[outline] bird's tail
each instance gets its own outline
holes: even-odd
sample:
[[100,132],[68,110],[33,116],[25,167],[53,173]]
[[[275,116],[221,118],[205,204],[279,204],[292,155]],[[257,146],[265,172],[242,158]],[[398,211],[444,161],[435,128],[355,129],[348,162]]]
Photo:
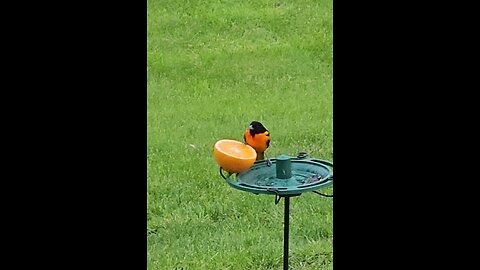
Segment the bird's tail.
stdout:
[[264,152],[260,152],[262,153],[257,153],[257,157],[256,160],[264,160],[265,158]]

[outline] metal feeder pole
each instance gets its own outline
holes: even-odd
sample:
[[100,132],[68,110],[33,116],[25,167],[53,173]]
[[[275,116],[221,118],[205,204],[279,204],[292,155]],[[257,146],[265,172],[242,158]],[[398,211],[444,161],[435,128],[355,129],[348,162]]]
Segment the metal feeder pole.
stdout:
[[284,270],[288,270],[288,262],[289,242],[289,214],[290,200],[290,196],[285,196],[284,209],[284,245],[283,264],[283,268]]
[[[288,196],[283,196],[285,200],[284,207],[284,244],[283,265],[283,269],[288,270],[288,263],[289,241],[289,214],[290,200],[290,196],[286,195]],[[286,155],[282,155],[277,158],[276,167],[276,174],[277,178],[282,179],[288,179],[292,177],[291,168],[291,157]]]

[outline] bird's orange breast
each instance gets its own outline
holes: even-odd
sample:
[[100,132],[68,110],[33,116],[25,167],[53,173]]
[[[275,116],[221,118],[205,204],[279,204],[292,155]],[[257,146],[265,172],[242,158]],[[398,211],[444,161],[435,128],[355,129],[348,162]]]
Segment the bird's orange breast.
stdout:
[[269,132],[267,131],[263,133],[257,134],[253,137],[251,135],[248,129],[247,129],[244,134],[245,139],[247,144],[254,148],[257,152],[257,153],[261,153],[265,151],[268,147],[270,141]]

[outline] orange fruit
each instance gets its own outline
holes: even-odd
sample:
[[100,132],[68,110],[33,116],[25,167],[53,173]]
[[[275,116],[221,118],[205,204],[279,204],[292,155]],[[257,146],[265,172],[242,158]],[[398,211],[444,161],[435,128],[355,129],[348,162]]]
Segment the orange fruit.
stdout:
[[250,146],[243,143],[239,141],[227,139],[223,139],[216,142],[214,146],[214,157],[219,166],[223,168],[226,171],[232,173],[239,173],[244,171],[248,169],[252,166],[256,159],[257,154],[255,150]]

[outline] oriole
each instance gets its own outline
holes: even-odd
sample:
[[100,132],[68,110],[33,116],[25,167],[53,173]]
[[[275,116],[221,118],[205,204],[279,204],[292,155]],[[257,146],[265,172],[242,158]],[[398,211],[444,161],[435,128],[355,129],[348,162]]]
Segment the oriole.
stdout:
[[269,146],[270,142],[270,133],[260,122],[256,121],[252,121],[249,126],[244,133],[244,139],[245,143],[251,146],[257,152],[257,156],[256,160],[262,160],[266,158],[264,153]]

